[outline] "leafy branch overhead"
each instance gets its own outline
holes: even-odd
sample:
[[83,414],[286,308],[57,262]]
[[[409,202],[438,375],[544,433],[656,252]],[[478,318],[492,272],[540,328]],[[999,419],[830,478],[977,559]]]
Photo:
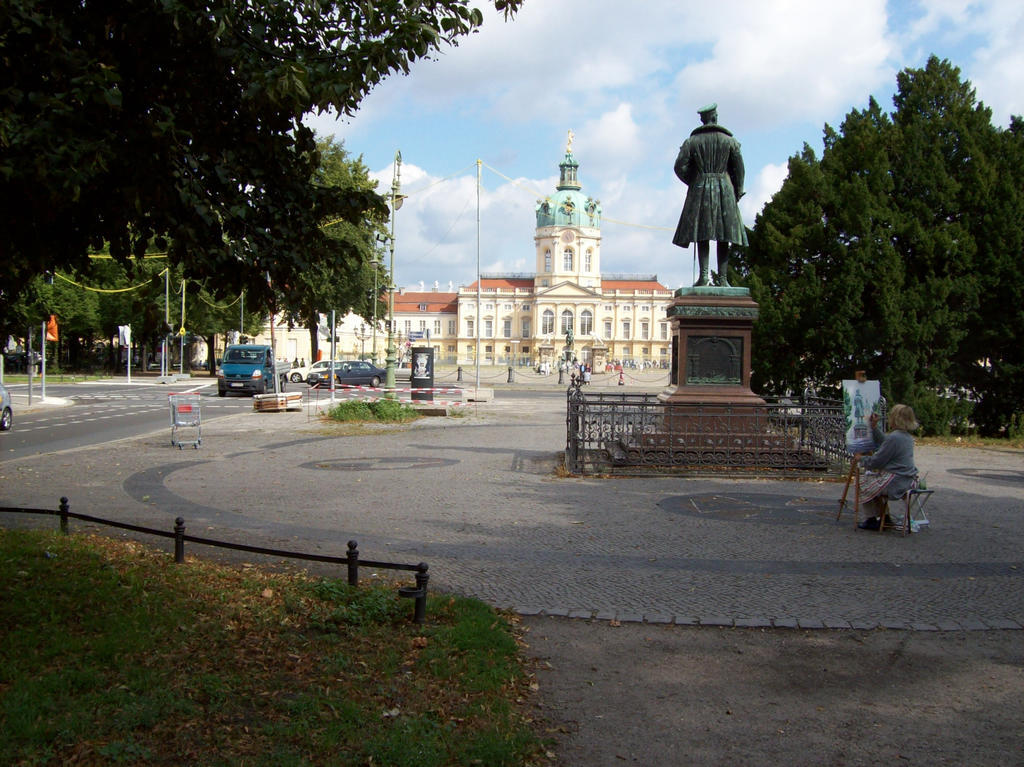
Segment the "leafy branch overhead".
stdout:
[[[355,179],[348,185],[315,183],[321,159],[312,132],[301,123],[305,114],[331,109],[351,114],[375,84],[476,30],[483,15],[464,0],[366,2],[309,0],[300,3],[164,0],[59,4],[9,0],[0,21],[4,77],[0,79],[0,193],[6,202],[0,211],[5,234],[0,249],[6,271],[0,310],[40,271],[62,269],[89,275],[88,252],[105,247],[124,264],[153,246],[168,250],[172,265],[182,265],[187,276],[235,296],[244,288],[254,301],[268,302],[278,294],[289,304],[300,287],[295,275],[335,254],[338,244],[320,230],[321,222],[338,219],[359,226],[383,222],[388,214],[384,198]],[[509,18],[522,0],[491,0],[493,6]]]

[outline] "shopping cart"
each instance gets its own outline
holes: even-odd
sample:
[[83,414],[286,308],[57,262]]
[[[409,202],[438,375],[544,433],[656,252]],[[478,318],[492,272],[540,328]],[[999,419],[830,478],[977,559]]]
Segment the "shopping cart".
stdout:
[[[171,444],[182,449],[185,444],[191,444],[196,450],[201,443],[201,427],[200,394],[186,394],[170,393],[169,397],[171,421]],[[188,440],[183,440],[178,437],[178,430],[184,428],[195,428],[194,439]]]

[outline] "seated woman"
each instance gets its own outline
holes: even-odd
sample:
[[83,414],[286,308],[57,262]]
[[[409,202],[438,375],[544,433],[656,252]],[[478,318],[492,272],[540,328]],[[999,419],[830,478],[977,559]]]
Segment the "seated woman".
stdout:
[[878,427],[879,415],[872,413],[869,420],[876,446],[874,454],[860,456],[859,462],[862,467],[873,472],[862,478],[860,500],[869,517],[859,525],[864,529],[879,529],[882,510],[882,497],[893,499],[900,498],[915,485],[918,472],[914,462],[914,441],[910,432],[919,427],[913,409],[907,405],[896,404],[889,413],[890,432],[885,436]]

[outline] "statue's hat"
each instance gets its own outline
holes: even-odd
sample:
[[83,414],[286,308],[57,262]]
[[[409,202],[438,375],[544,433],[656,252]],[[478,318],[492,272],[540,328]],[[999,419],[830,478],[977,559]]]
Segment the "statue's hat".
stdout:
[[703,115],[717,111],[717,103],[711,103],[697,110],[699,115]]

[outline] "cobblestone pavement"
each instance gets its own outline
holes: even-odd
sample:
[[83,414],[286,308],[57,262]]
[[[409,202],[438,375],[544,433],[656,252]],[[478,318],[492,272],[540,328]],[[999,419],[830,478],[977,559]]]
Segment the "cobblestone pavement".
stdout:
[[918,447],[917,462],[936,492],[929,506],[930,528],[909,537],[854,530],[851,515],[835,520],[842,483],[819,481],[656,478],[567,478],[556,475],[558,456],[565,443],[564,400],[500,391],[492,402],[466,407],[459,418],[426,419],[406,427],[346,427],[320,422],[308,412],[245,413],[204,424],[200,450],[171,449],[168,433],[0,464],[0,505],[55,508],[61,495],[69,496],[74,511],[167,529],[182,515],[190,533],[268,546],[344,556],[346,541],[357,538],[363,559],[430,563],[431,588],[458,591],[522,613],[681,624],[946,630],[1020,629],[1024,623],[1024,457],[1019,451]]

